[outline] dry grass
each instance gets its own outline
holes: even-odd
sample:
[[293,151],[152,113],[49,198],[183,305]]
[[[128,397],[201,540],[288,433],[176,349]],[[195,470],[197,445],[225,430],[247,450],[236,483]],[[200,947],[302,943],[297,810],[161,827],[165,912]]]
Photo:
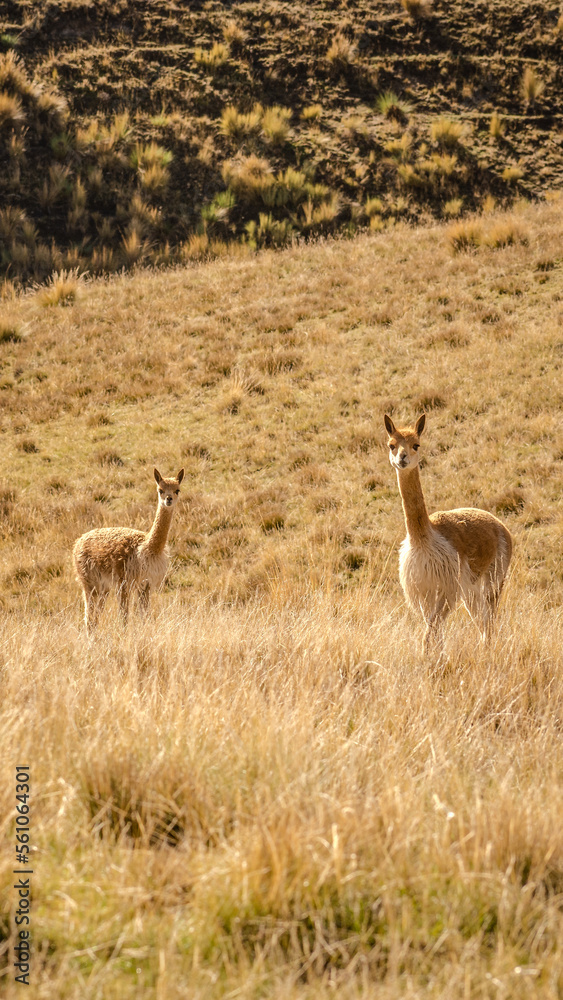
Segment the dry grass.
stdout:
[[432,13],[432,0],[401,0],[401,6],[407,15],[414,20],[427,17]]
[[532,66],[527,66],[524,72],[521,83],[521,91],[525,101],[528,105],[533,105],[543,93],[545,89],[545,83],[537,72]]
[[[419,230],[400,224],[383,234],[222,260],[160,274],[142,271],[86,285],[80,299],[66,310],[38,310],[32,295],[12,300],[4,308],[13,336],[1,340],[3,476],[0,482],[2,754],[0,800],[4,836],[2,938],[12,947],[14,765],[29,756],[32,764],[33,924],[32,988],[36,996],[245,998],[476,997],[551,1000],[563,990],[562,671],[561,491],[563,484],[561,420],[561,200],[504,219],[527,233],[529,241],[452,257],[443,226]],[[397,580],[397,550],[404,528],[396,482],[384,451],[383,411],[410,420],[422,407],[429,411],[423,482],[430,509],[470,504],[499,512],[515,537],[515,558],[492,647],[479,647],[475,628],[461,608],[447,625],[447,666],[440,672],[416,653],[421,625],[406,611]],[[171,532],[172,574],[149,622],[122,633],[112,604],[92,645],[85,641],[70,555],[74,539],[90,527],[113,524],[147,527],[154,513],[153,468],[186,468],[185,490]],[[6,997],[15,997],[11,965],[6,965]],[[495,214],[483,228],[504,222]]]
[[36,300],[41,307],[64,306],[74,305],[81,292],[83,281],[77,269],[68,271],[64,270],[52,274],[47,283],[36,290]]

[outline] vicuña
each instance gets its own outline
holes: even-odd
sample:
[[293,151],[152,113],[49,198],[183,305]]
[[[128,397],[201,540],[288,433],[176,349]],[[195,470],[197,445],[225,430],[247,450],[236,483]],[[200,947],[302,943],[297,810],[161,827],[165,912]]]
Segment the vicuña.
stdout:
[[400,580],[408,604],[422,615],[426,624],[424,648],[427,652],[432,639],[442,642],[444,620],[461,599],[473,620],[480,620],[483,639],[489,635],[512,554],[512,535],[497,517],[483,510],[472,508],[460,508],[428,515],[422,490],[418,465],[420,440],[426,421],[425,413],[420,416],[413,427],[396,428],[391,418],[385,413],[384,421],[389,438],[389,459],[396,472],[401,495],[407,533],[400,550]]
[[175,478],[163,478],[155,467],[154,476],[157,484],[158,498],[156,516],[149,532],[123,527],[108,527],[91,530],[80,537],[75,544],[73,554],[77,577],[83,589],[86,625],[89,632],[93,632],[111,587],[116,587],[123,619],[127,623],[130,599],[133,592],[138,593],[139,607],[145,613],[148,608],[151,589],[158,588],[163,582],[168,566],[166,547],[174,507],[180,492],[180,487],[184,474],[182,468]]

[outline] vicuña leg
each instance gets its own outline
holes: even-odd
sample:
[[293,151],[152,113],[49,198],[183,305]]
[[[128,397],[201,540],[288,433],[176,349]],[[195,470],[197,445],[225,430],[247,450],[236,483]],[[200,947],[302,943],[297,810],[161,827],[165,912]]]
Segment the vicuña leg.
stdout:
[[131,592],[130,587],[124,580],[119,587],[118,590],[119,605],[123,623],[125,627],[128,621],[129,607]]
[[104,608],[107,596],[107,592],[99,592],[95,589],[88,591],[85,588],[84,592],[85,614],[85,623],[89,634],[92,634],[96,627],[100,616]]
[[150,585],[151,584],[147,583],[139,589],[139,606],[140,612],[144,615],[148,614],[150,595]]
[[428,655],[433,647],[438,649],[441,653],[443,645],[443,640],[444,622],[450,610],[446,597],[440,598],[436,606],[430,616],[426,618],[427,629],[424,636],[423,645],[423,651],[425,655]]

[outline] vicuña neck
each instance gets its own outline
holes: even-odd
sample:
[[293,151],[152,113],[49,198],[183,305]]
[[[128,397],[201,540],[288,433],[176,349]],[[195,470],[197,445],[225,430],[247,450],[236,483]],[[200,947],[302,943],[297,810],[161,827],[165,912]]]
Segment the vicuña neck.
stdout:
[[173,511],[173,507],[167,507],[159,503],[154,521],[151,529],[147,536],[146,545],[146,550],[154,555],[158,555],[163,551],[166,544],[172,518]]
[[428,515],[423,495],[418,466],[413,468],[397,470],[398,483],[401,496],[407,532],[411,542],[424,542],[428,539],[432,531],[432,527]]

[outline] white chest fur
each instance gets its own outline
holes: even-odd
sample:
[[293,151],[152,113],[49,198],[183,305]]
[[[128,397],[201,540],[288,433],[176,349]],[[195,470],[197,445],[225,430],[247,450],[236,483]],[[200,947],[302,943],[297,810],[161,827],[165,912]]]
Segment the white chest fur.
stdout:
[[449,542],[436,531],[432,531],[428,541],[413,543],[408,535],[401,544],[399,563],[401,584],[408,602],[413,609],[421,612],[427,621],[436,613],[440,604],[445,601],[452,610],[459,599],[459,560],[457,552]]

